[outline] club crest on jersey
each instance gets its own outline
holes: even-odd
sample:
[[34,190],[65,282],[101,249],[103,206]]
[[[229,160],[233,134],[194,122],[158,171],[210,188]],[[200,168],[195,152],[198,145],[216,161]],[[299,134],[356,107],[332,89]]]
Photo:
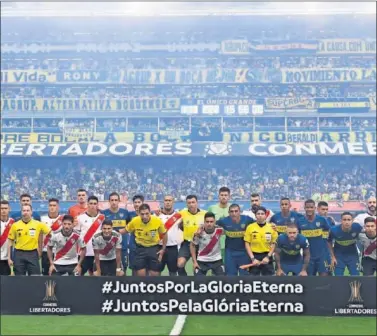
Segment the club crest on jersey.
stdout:
[[123,218],[124,216],[123,212],[122,214],[121,212],[120,217]]
[[320,222],[316,222],[316,226],[319,227],[320,227],[321,223]]
[[296,218],[292,217],[290,219],[291,223],[293,223],[295,219]]
[[242,224],[240,225],[242,229],[244,229],[246,225],[247,224]]
[[357,233],[352,233],[352,237],[356,237]]
[[298,249],[300,248],[300,245],[297,245],[295,246],[297,250]]

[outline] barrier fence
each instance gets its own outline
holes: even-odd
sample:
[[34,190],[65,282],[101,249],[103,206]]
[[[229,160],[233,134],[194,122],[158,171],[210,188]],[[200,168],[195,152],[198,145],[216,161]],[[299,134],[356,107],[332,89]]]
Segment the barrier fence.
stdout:
[[132,315],[195,314],[280,315],[343,316],[376,316],[376,277],[249,277],[150,277],[146,278],[128,277],[1,277],[1,315],[29,315],[36,314],[59,315]]

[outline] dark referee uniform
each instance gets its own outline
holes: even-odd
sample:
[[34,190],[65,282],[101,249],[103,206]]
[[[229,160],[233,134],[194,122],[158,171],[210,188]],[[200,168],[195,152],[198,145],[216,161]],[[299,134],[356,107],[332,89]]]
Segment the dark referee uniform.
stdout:
[[160,240],[160,234],[165,234],[166,230],[165,226],[161,219],[151,215],[150,221],[146,224],[142,222],[140,216],[133,219],[127,226],[127,231],[135,234],[136,247],[134,264],[134,268],[136,271],[146,269],[156,272],[161,272],[161,265],[159,262],[157,253],[161,247],[159,244]]
[[14,275],[41,275],[38,251],[38,242],[40,233],[46,235],[50,233],[51,229],[45,224],[32,219],[27,223],[22,220],[15,222],[12,226],[9,232],[8,239],[14,243]]

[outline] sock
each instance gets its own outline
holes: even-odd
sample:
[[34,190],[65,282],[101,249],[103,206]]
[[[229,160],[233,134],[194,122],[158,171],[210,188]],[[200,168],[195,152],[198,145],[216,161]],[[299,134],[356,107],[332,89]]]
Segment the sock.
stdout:
[[181,276],[187,276],[187,273],[184,267],[182,268],[178,268],[178,275]]
[[177,272],[169,272],[169,276],[177,276],[178,275]]

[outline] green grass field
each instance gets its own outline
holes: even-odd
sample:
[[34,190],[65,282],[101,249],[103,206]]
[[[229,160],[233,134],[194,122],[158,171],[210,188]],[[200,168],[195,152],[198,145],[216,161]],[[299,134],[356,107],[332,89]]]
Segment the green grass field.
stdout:
[[[331,318],[323,317],[284,317],[212,316],[189,316],[182,332],[183,336],[198,335],[376,335],[376,319],[372,318],[344,317]],[[175,316],[149,316],[145,317],[137,316],[133,317],[121,316],[37,316],[1,316],[1,335],[121,335],[169,335],[175,321]]]

